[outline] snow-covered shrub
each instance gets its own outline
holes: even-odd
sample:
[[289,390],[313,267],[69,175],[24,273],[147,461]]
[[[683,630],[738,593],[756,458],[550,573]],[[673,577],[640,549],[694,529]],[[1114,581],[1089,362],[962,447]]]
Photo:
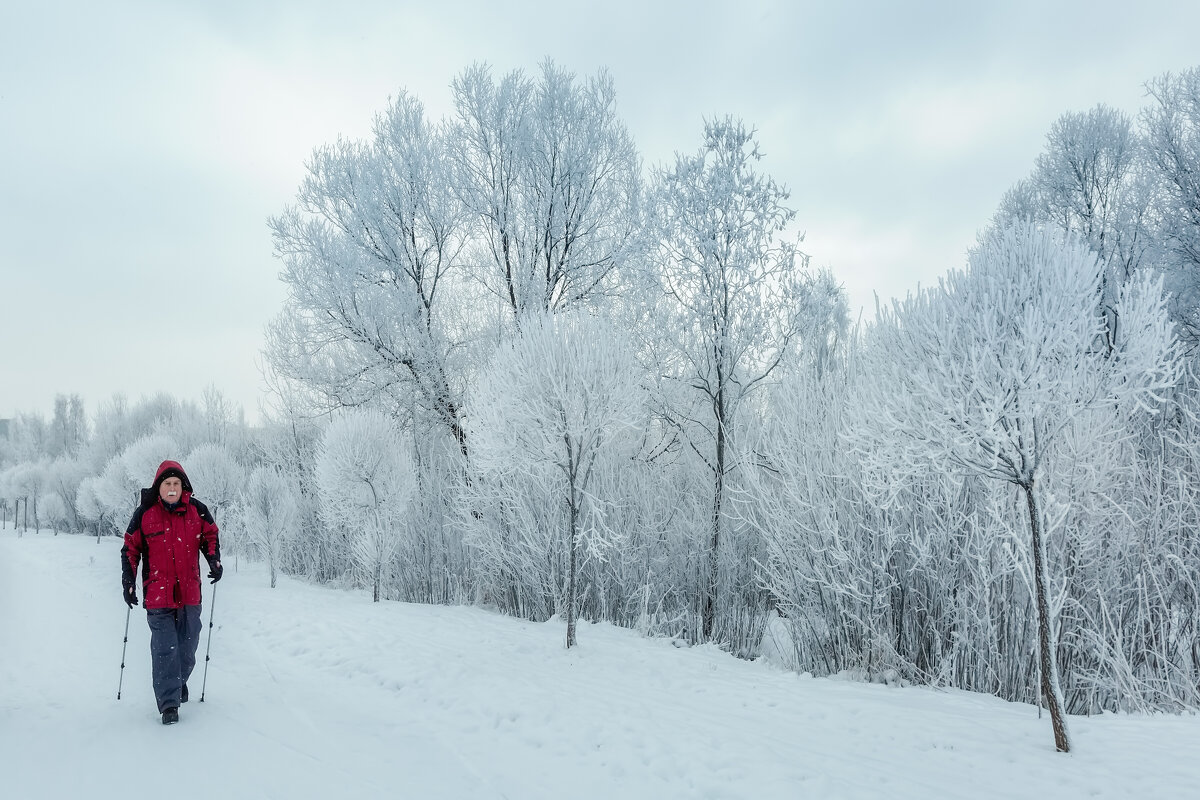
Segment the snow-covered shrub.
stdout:
[[333,421],[325,431],[317,460],[316,470],[322,517],[328,526],[348,528],[351,533],[351,547],[356,565],[369,578],[375,602],[379,600],[384,567],[398,549],[401,526],[414,488],[414,471],[406,444],[392,419],[380,412],[371,410],[353,410]]
[[271,588],[275,588],[283,551],[289,539],[294,535],[297,516],[296,490],[294,483],[272,466],[260,466],[251,472],[240,495],[240,520],[247,540],[268,563]]

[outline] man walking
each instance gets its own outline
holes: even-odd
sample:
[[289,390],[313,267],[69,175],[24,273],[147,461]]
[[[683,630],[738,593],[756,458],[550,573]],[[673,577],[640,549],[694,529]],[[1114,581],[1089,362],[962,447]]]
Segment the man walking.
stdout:
[[131,608],[137,603],[135,578],[140,562],[143,600],[151,633],[153,687],[163,725],[178,722],[178,708],[188,697],[187,681],[193,669],[201,631],[201,585],[199,556],[204,555],[210,569],[208,576],[214,584],[222,575],[217,525],[207,507],[193,496],[190,482],[180,463],[165,460],[158,468],[152,487],[142,490],[141,502],[127,528],[122,549],[122,580],[125,603]]

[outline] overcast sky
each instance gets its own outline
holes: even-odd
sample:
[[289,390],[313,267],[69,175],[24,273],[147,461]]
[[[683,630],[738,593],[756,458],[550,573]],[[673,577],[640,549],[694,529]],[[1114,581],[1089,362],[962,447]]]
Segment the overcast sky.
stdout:
[[533,73],[545,56],[582,75],[607,67],[616,83],[619,108],[649,167],[698,148],[703,118],[729,112],[758,127],[766,171],[788,186],[815,265],[830,267],[847,288],[854,309],[873,309],[873,296],[898,297],[958,265],[1008,186],[1029,172],[1055,117],[1104,103],[1135,115],[1144,101],[1145,80],[1200,64],[1200,2],[904,2],[544,2],[258,2],[254,0],[44,0],[5,4],[0,14],[0,419],[24,410],[50,414],[55,393],[80,393],[90,414],[117,391],[133,400],[162,390],[195,401],[212,384],[258,419],[262,331],[284,302],[266,219],[291,203],[311,149],[340,135],[359,138],[399,88],[417,94],[435,119],[448,111],[450,78],[475,61]]

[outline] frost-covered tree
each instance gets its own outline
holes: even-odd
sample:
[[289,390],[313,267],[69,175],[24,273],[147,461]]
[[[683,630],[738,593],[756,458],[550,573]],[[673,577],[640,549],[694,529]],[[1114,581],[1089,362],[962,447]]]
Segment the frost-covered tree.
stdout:
[[6,499],[6,506],[11,506],[13,515],[14,530],[21,530],[19,518],[20,505],[24,497],[25,490],[23,476],[23,472],[27,467],[23,464],[15,464],[0,471],[0,492]]
[[204,423],[204,442],[221,445],[229,449],[234,458],[240,457],[245,446],[246,430],[244,411],[240,406],[227,399],[214,385],[207,386],[202,395],[202,407],[201,412]]
[[753,462],[743,475],[743,493],[735,498],[736,511],[763,536],[766,544],[762,575],[779,612],[780,622],[771,624],[772,633],[782,626],[787,634],[778,643],[786,663],[798,670],[824,675],[850,671],[873,679],[899,667],[902,675],[912,675],[894,654],[895,635],[888,623],[888,563],[897,548],[900,532],[866,502],[857,463],[838,438],[849,403],[854,402],[851,376],[855,358],[809,356],[786,371],[781,381],[770,389],[764,409],[765,418],[752,443]]
[[92,420],[92,433],[90,439],[81,450],[81,457],[97,474],[102,472],[111,459],[119,454],[136,436],[132,434],[128,418],[129,412],[128,402],[124,395],[117,394],[98,405]]
[[141,500],[141,489],[150,485],[162,461],[178,459],[174,442],[170,437],[158,435],[148,435],[137,440],[109,459],[91,487],[103,516],[123,531],[125,525]]
[[[1127,284],[1117,304],[1123,323],[1112,350],[1097,346],[1104,333],[1104,320],[1095,307],[1104,267],[1078,238],[1026,224],[993,233],[973,252],[966,270],[951,271],[938,285],[885,308],[867,336],[862,371],[867,377],[854,404],[858,422],[848,426],[848,435],[887,503],[896,475],[929,468],[1004,481],[1019,491],[1027,511],[1033,591],[1036,602],[1041,691],[1051,713],[1057,749],[1071,749],[1058,667],[1052,577],[1047,557],[1047,539],[1061,521],[1061,487],[1047,465],[1072,436],[1088,435],[1097,450],[1119,435],[1113,408],[1129,412],[1152,405],[1178,378],[1177,354],[1159,280],[1142,273]],[[855,431],[871,431],[874,436],[855,438]]]
[[50,424],[48,455],[55,457],[66,456],[75,456],[88,437],[87,421],[81,397],[77,394],[69,395],[59,394],[55,396],[53,418]]
[[374,601],[379,602],[384,568],[398,549],[401,526],[414,488],[414,473],[410,451],[393,420],[381,412],[369,410],[353,410],[334,420],[325,431],[317,459],[316,474],[321,504],[321,514],[327,525],[348,528],[355,563],[372,584]]
[[286,309],[269,328],[266,354],[274,371],[309,388],[318,407],[330,409],[375,403],[393,410],[419,403],[466,452],[460,417],[460,392],[450,363],[458,345],[460,308],[443,300],[465,243],[464,214],[450,186],[444,131],[425,119],[422,103],[403,93],[376,119],[372,138],[363,142],[342,140],[315,150],[295,206],[271,221],[277,254],[283,262],[282,278],[289,290]]
[[56,531],[61,524],[67,530],[74,532],[81,528],[80,516],[76,507],[76,496],[79,485],[88,474],[86,465],[74,458],[68,457],[59,457],[45,466],[46,479],[49,490],[57,496],[62,504],[61,514],[57,518]]
[[692,156],[678,155],[672,168],[658,171],[652,209],[656,244],[652,260],[659,271],[664,299],[659,316],[664,325],[662,372],[691,395],[675,394],[684,403],[664,411],[687,437],[692,448],[710,473],[712,492],[711,516],[703,546],[700,610],[703,640],[712,638],[716,617],[722,535],[728,524],[726,501],[727,480],[735,465],[735,421],[745,400],[770,378],[787,353],[801,327],[801,309],[810,279],[806,257],[780,236],[795,215],[785,204],[789,192],[754,167],[762,157],[753,131],[740,122],[729,118],[706,122],[703,147]]
[[41,523],[38,513],[38,501],[46,493],[49,486],[48,465],[46,460],[21,463],[15,466],[10,478],[16,494],[21,500],[25,511],[22,521],[22,531],[28,530],[28,517],[32,515],[35,533],[41,530]]
[[40,518],[57,534],[61,531],[68,531],[75,520],[73,504],[68,509],[68,503],[56,492],[52,491],[43,496],[41,504]]
[[97,492],[98,476],[87,476],[80,483],[76,491],[75,506],[80,519],[84,522],[94,526],[98,543],[101,536],[111,532],[117,532],[113,519],[106,515],[105,507],[101,502]]
[[583,81],[547,60],[535,80],[518,70],[495,82],[488,67],[479,64],[463,72],[452,84],[455,104],[454,141],[455,187],[472,217],[476,238],[472,259],[475,276],[519,324],[523,315],[560,311],[575,305],[594,302],[616,290],[619,270],[639,245],[640,163],[631,137],[617,116],[612,78],[604,72]]
[[1136,270],[1153,259],[1156,244],[1152,211],[1153,181],[1146,168],[1142,145],[1131,119],[1122,112],[1100,104],[1087,112],[1064,114],[1053,123],[1032,174],[1007,194],[994,221],[1000,229],[1022,221],[1044,222],[1081,237],[1105,265],[1097,301],[1108,315],[1108,339],[1119,335],[1115,306],[1122,286]]
[[506,505],[510,489],[519,484],[538,484],[534,496],[551,512],[546,540],[553,550],[535,554],[535,558],[553,559],[559,556],[555,542],[563,542],[562,555],[566,562],[562,608],[567,622],[566,647],[575,646],[579,570],[585,558],[602,559],[620,541],[622,532],[606,523],[604,498],[594,495],[595,481],[605,459],[624,449],[626,460],[638,439],[637,425],[644,419],[642,389],[630,344],[617,330],[596,320],[573,314],[526,319],[520,334],[510,346],[502,346],[482,377],[471,406],[470,431],[476,446],[472,464],[500,495],[490,498],[495,504]]
[[1143,110],[1141,118],[1147,156],[1154,166],[1163,186],[1163,192],[1159,200],[1165,246],[1174,256],[1173,263],[1168,265],[1171,276],[1170,287],[1175,297],[1173,303],[1186,341],[1193,346],[1200,342],[1200,66],[1177,74],[1168,73],[1148,82],[1147,89],[1153,102]]
[[237,497],[244,482],[245,472],[234,458],[228,447],[217,443],[207,443],[191,451],[182,462],[195,492],[206,504],[219,523],[221,511],[230,507]]
[[325,526],[320,519],[315,466],[323,425],[303,412],[304,401],[296,396],[296,383],[272,374],[270,381],[277,398],[271,404],[275,407],[255,436],[255,448],[262,462],[273,465],[296,480],[298,491],[297,547],[289,551],[289,569],[319,581],[330,580],[345,574],[351,563],[343,529]]
[[0,464],[10,465],[19,463],[36,461],[48,454],[51,440],[50,429],[40,414],[18,413],[10,423],[7,441],[3,442],[3,449],[0,453]]
[[173,437],[163,434],[150,434],[140,438],[131,444],[121,453],[120,462],[125,471],[126,485],[131,489],[130,493],[134,506],[141,499],[137,489],[141,487],[149,487],[152,483],[159,467],[163,461],[170,460],[178,461],[182,456]]
[[110,520],[115,528],[123,532],[126,524],[137,505],[140,483],[130,480],[119,456],[115,456],[105,465],[103,470],[95,479],[92,488],[102,516]]
[[292,481],[283,475],[274,466],[259,466],[250,473],[240,495],[240,520],[248,540],[267,560],[269,571],[271,589],[276,587],[278,572],[284,548],[294,533],[297,517],[296,491]]

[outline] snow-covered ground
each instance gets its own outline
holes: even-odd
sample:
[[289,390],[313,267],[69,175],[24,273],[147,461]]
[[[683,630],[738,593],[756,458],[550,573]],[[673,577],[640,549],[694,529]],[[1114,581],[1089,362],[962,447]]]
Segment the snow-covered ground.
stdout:
[[159,725],[149,684],[148,632],[142,610],[132,612],[122,700],[116,699],[125,611],[119,586],[119,540],[30,533],[19,539],[11,529],[0,532],[0,795],[7,800],[54,798],[402,798],[789,798],[1192,798],[1200,796],[1200,717],[1073,717],[1075,753],[1055,754],[1049,722],[1027,707],[973,694],[801,678],[760,663],[741,662],[711,647],[681,648],[606,625],[583,625],[576,650],[564,651],[562,623],[533,624],[476,609],[372,603],[368,594],[317,587],[284,578],[273,591],[261,567],[229,564],[218,588],[205,702],[199,704],[205,643],[178,726]]

